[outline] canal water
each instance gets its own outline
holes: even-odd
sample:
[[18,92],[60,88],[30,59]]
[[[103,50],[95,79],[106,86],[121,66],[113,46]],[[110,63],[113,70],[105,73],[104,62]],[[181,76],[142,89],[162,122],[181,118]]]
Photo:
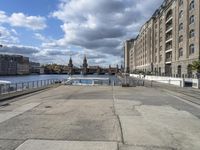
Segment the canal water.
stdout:
[[[12,83],[30,82],[32,81],[47,80],[65,80],[70,76],[68,75],[29,75],[25,76],[0,76],[0,80],[6,81],[10,81]],[[71,77],[91,77],[106,78],[110,78],[111,80],[115,80],[115,76],[103,75],[90,75],[86,76],[78,75],[74,75]]]

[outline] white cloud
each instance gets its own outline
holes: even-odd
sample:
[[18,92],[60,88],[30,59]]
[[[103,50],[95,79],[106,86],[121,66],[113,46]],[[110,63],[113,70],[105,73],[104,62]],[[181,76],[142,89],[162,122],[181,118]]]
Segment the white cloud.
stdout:
[[14,13],[11,15],[10,16],[6,15],[6,13],[2,11],[0,11],[0,24],[7,23],[11,25],[11,26],[18,27],[23,27],[28,28],[34,30],[41,30],[47,27],[46,23],[46,19],[44,17],[38,16],[28,16],[22,13]]
[[3,44],[14,44],[19,43],[19,38],[15,35],[17,35],[17,32],[13,29],[9,30],[2,26],[0,26],[0,43]]
[[[121,63],[122,47],[122,43],[125,39],[134,38],[142,25],[153,13],[159,6],[163,0],[93,0],[59,0],[59,8],[50,14],[51,17],[58,19],[62,22],[61,28],[64,33],[63,37],[56,40],[48,38],[37,32],[34,35],[35,38],[41,40],[41,49],[36,48],[36,51],[28,49],[33,52],[28,55],[36,61],[47,63],[54,63],[67,64],[70,55],[72,55],[74,64],[78,66],[82,64],[84,54],[86,54],[90,65],[115,65]],[[23,27],[35,30],[43,30],[46,26],[46,18],[39,16],[28,16],[22,13],[15,13],[8,15],[4,12],[0,10],[0,25],[6,23],[16,27]],[[9,32],[9,34],[14,36],[18,34],[14,30]],[[9,51],[14,51],[15,49]]]
[[[153,13],[159,6],[163,0],[147,0],[143,1],[139,0],[61,0],[58,10],[51,13],[51,16],[60,20],[64,23],[61,27],[64,32],[64,37],[53,42],[48,43],[43,43],[43,46],[48,47],[63,47],[71,45],[82,47],[82,49],[87,49],[91,51],[91,53],[98,53],[102,54],[98,60],[91,60],[95,63],[101,62],[114,64],[122,62],[119,58],[122,54],[122,43],[125,39],[134,38],[137,34],[139,30],[143,23],[149,19]],[[106,54],[107,56],[103,55]]]

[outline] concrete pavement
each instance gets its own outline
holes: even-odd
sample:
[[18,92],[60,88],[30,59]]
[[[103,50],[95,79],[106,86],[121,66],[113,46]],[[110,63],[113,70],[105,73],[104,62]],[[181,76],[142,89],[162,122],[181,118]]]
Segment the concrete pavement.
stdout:
[[200,150],[200,109],[182,101],[166,92],[158,89],[141,87],[126,88],[106,86],[60,86],[60,87],[48,90],[31,96],[18,98],[7,105],[0,107],[0,150],[37,150],[41,149],[46,150],[105,150],[182,150]]

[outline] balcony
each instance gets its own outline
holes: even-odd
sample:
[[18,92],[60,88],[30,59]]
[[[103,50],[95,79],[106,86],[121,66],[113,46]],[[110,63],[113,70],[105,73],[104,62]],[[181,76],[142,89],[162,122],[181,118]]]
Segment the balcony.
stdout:
[[166,19],[166,23],[167,23],[173,19],[172,15],[168,16]]
[[172,30],[173,28],[172,24],[167,26],[166,27],[166,33]]
[[167,43],[173,40],[172,35],[168,35],[170,36],[166,36],[166,43]]
[[166,48],[166,51],[172,50],[172,44],[167,45],[169,44],[167,44],[165,50]]
[[170,58],[166,58],[165,62],[166,64],[170,64],[172,61],[172,57],[168,57]]

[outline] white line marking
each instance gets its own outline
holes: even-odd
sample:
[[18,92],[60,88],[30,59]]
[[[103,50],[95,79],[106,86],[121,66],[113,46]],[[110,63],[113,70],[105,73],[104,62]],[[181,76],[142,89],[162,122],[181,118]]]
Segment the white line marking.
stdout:
[[[184,99],[174,95],[172,95],[173,92],[171,92],[167,90],[164,91],[168,92],[166,94],[177,99],[182,101],[183,102],[188,104],[199,109],[200,109],[200,106],[196,104]],[[171,94],[170,94],[170,93],[171,93]]]
[[31,103],[27,104],[17,108],[14,110],[10,112],[2,113],[0,115],[0,123],[4,122],[5,121],[21,114],[22,114],[27,111],[32,109],[40,104],[41,103]]
[[117,142],[103,142],[99,141],[95,142],[89,141],[59,141],[53,140],[55,141],[47,140],[28,140],[26,141],[16,149],[14,150],[116,150],[118,149],[117,144]]

